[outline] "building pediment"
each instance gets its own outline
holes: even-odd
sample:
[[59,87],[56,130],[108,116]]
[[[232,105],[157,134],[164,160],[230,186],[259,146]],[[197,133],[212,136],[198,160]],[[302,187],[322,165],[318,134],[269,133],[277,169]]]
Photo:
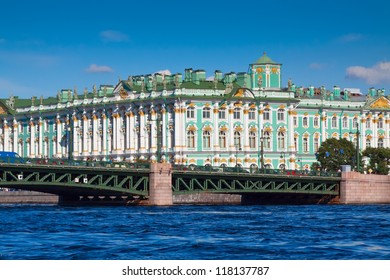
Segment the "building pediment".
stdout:
[[377,99],[374,100],[370,103],[369,103],[367,107],[371,109],[390,109],[390,100],[387,98],[383,96],[382,96]]
[[254,96],[252,92],[246,88],[238,88],[237,91],[231,96],[238,98],[254,98]]

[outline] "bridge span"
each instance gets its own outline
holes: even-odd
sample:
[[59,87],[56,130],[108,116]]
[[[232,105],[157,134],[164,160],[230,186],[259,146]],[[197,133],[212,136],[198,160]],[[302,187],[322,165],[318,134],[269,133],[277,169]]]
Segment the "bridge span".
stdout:
[[0,163],[0,188],[10,188],[35,191],[59,195],[61,204],[152,204],[157,205],[166,203],[160,203],[157,196],[166,195],[159,190],[165,184],[164,192],[168,192],[167,196],[178,196],[199,194],[208,195],[219,195],[224,194],[242,196],[241,203],[259,203],[263,204],[274,203],[306,203],[310,202],[319,203],[326,203],[339,196],[341,178],[329,176],[314,176],[294,174],[273,174],[249,173],[245,170],[239,170],[235,172],[231,170],[193,170],[186,168],[175,169],[168,164],[156,164],[149,166],[128,165],[119,163],[109,166],[101,166],[97,164],[93,166],[81,166],[42,164],[18,164]]

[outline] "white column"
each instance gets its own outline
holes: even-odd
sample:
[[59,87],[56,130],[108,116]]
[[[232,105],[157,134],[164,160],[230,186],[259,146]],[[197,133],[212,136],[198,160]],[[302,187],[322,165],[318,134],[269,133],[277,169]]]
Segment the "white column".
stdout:
[[38,155],[39,157],[43,157],[44,156],[43,147],[43,141],[44,143],[43,134],[43,130],[44,130],[42,118],[39,118],[39,122],[38,123],[39,127],[39,131],[38,146]]
[[[56,123],[56,143],[55,141],[56,149],[56,155],[57,157],[61,157],[62,155],[61,147],[62,129],[62,124],[59,116],[57,116]],[[68,143],[68,147],[70,144],[72,143]],[[69,137],[69,135],[66,136]],[[69,139],[70,141],[72,140],[70,139]]]
[[[181,147],[181,144],[179,140],[180,138],[180,132],[181,126],[180,119],[181,115],[180,111],[180,106],[177,104],[175,104],[174,111],[174,127],[175,141],[175,145],[174,150],[175,154],[179,152]],[[195,144],[196,146],[196,143]]]
[[10,151],[9,142],[9,128],[8,124],[6,120],[4,120],[4,150],[6,151]]
[[214,105],[213,114],[213,129],[212,134],[213,144],[213,149],[216,153],[217,152],[220,150],[219,143],[219,128],[218,124],[219,108],[218,103],[217,101]]
[[102,155],[106,157],[107,160],[108,158],[108,135],[107,120],[108,122],[106,113],[103,113],[102,116]]
[[145,153],[146,149],[145,140],[145,134],[146,126],[145,119],[145,115],[141,107],[139,113],[140,117],[139,130],[139,134],[140,140],[139,138],[140,147],[138,147],[140,153]]
[[134,114],[131,110],[129,113],[129,133],[128,137],[130,154],[134,154],[135,152],[135,142],[133,141],[137,140],[135,138],[136,133],[135,132],[135,119]]
[[389,140],[390,134],[390,115],[388,114],[386,114],[383,118],[385,133],[385,137],[384,146],[385,148],[389,148],[390,146],[390,138]]
[[[363,117],[361,120],[361,148],[362,150],[366,149],[366,119]],[[357,129],[353,128],[349,131],[353,131]],[[359,123],[358,124],[359,126]]]
[[372,119],[372,126],[373,136],[371,146],[375,148],[379,147],[378,146],[378,130],[377,126],[378,116],[379,115],[375,114]]
[[83,127],[82,134],[82,152],[84,156],[87,156],[88,154],[88,136],[89,138],[88,131],[89,128],[88,123],[88,118],[84,113],[83,118],[83,122],[82,129]]
[[129,153],[130,147],[130,112],[126,112],[125,117],[126,115],[126,126],[125,124],[126,129],[125,136],[125,153]]
[[[322,125],[321,126],[321,142],[327,141],[326,140],[326,125],[327,119],[326,112],[322,112],[322,115],[320,117],[321,119],[320,120]],[[321,143],[320,144],[321,146]]]
[[[32,119],[30,121],[30,155],[31,157],[35,157],[35,129],[35,125]],[[8,137],[7,138],[8,140]]]
[[161,125],[162,129],[161,134],[162,139],[161,140],[161,146],[162,152],[167,150],[167,144],[168,146],[167,139],[167,130],[168,132],[167,124],[167,120],[166,111],[165,107],[162,107],[160,111],[161,117]]
[[13,151],[17,152],[18,153],[19,153],[18,148],[18,124],[16,120],[14,118],[13,129]]
[[229,151],[234,152],[236,148],[234,144],[234,125],[233,127],[234,122],[233,120],[234,108],[230,105],[228,109],[228,124],[229,128],[228,133],[228,143]]
[[100,138],[98,128],[98,117],[96,113],[93,113],[92,120],[92,126],[93,124],[92,131],[92,154],[94,155],[98,155],[99,151],[98,140]]
[[[243,136],[242,134],[243,140],[241,149],[242,147],[243,151],[245,151],[249,150],[249,146],[248,142],[249,138],[248,129],[248,117],[249,109],[247,104],[246,103],[243,109]],[[243,162],[242,163],[243,165]]]
[[80,151],[79,150],[79,146],[78,142],[79,137],[78,133],[79,133],[78,129],[81,129],[78,126],[78,120],[76,116],[77,115],[73,115],[73,134],[73,150],[73,157],[75,157],[79,156]]

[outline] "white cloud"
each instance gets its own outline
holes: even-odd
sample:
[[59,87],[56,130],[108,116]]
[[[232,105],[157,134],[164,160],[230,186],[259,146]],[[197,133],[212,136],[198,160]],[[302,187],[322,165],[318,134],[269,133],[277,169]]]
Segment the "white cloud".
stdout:
[[167,75],[171,75],[171,71],[167,69],[165,70],[161,70],[157,71],[154,73],[152,74],[158,74],[156,73],[163,75],[163,76]]
[[380,62],[371,67],[355,66],[348,67],[346,70],[346,76],[347,78],[364,80],[367,84],[373,85],[378,84],[384,82],[390,82],[390,62]]
[[85,71],[91,73],[100,73],[109,72],[113,72],[113,69],[111,67],[107,66],[100,66],[95,64],[91,64]]
[[362,39],[363,37],[363,35],[362,34],[354,33],[348,33],[350,34],[346,34],[338,38],[339,41],[343,43],[346,43],[358,41]]
[[128,37],[126,34],[119,31],[113,30],[105,30],[100,33],[100,38],[105,42],[121,42],[128,41],[129,38]]

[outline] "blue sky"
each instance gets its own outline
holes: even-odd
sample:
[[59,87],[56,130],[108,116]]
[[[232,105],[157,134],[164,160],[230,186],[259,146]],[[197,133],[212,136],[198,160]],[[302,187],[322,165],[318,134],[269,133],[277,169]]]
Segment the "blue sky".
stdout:
[[212,76],[215,70],[240,72],[247,71],[249,64],[257,60],[264,52],[275,61],[283,64],[282,81],[285,86],[289,78],[298,86],[324,86],[330,89],[334,86],[360,88],[364,94],[369,87],[384,88],[390,93],[390,5],[388,1],[377,0],[367,1],[347,1],[343,0],[315,1],[208,1],[204,0],[192,1],[125,1],[83,2],[79,0],[37,1],[6,1],[1,5],[0,16],[0,98],[6,98],[12,94],[23,98],[55,96],[58,90],[77,87],[80,93],[87,87],[91,91],[93,84],[116,84],[119,78],[125,79],[130,75],[148,74],[167,69],[173,73],[184,72],[184,68],[203,69],[207,71],[207,76]]

